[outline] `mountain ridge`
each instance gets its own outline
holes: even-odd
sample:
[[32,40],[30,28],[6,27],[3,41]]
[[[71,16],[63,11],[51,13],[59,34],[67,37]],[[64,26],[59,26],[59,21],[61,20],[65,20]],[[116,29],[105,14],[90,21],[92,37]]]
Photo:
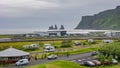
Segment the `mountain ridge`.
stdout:
[[82,18],[80,22],[75,29],[90,29],[105,30],[120,30],[120,6],[118,6],[114,9],[110,9],[105,11],[100,12],[100,13],[89,16],[82,16]]

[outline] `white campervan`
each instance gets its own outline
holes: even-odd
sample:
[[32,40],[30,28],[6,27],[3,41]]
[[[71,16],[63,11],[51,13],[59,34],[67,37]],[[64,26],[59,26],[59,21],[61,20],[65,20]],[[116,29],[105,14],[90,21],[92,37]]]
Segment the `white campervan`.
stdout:
[[50,45],[51,44],[45,44],[44,47],[44,51],[47,52],[51,52],[55,51],[55,47]]
[[30,45],[24,45],[23,48],[26,49],[35,49],[39,48],[39,44],[32,44]]
[[102,40],[104,44],[105,43],[112,43],[114,41],[112,40]]

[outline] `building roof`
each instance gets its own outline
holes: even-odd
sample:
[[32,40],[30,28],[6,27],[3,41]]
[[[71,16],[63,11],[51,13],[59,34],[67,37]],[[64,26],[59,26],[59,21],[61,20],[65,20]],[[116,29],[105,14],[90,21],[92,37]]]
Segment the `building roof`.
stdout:
[[28,54],[30,53],[26,52],[13,48],[8,48],[8,49],[1,51],[0,52],[0,57],[14,57],[21,56],[30,55]]
[[56,30],[52,29],[54,30],[49,30],[46,32],[58,32],[65,31],[67,30],[61,29]]

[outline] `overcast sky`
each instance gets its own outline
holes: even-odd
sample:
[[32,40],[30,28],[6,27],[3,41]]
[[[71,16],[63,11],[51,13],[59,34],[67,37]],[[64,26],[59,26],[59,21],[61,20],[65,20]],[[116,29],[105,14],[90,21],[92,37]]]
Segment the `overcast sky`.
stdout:
[[82,16],[91,15],[95,14],[108,9],[112,9],[119,5],[120,5],[120,0],[0,0],[0,32],[6,32],[8,30],[33,30],[49,29],[47,28],[51,25],[57,24],[58,26],[58,27],[62,24],[64,25],[66,29],[72,29],[76,27],[80,21]]

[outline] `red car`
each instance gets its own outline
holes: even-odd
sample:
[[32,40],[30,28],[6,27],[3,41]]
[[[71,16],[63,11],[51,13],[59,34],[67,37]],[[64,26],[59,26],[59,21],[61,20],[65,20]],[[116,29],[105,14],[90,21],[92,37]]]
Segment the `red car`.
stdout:
[[104,63],[104,65],[109,65],[110,63],[110,61],[109,60],[105,60]]
[[101,65],[101,62],[97,60],[92,60],[93,63],[98,66]]

